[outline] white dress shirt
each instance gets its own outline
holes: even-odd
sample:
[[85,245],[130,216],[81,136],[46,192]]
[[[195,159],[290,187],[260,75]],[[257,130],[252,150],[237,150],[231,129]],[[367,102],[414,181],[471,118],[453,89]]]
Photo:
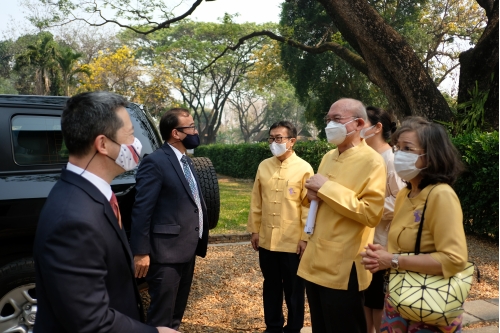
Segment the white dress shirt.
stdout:
[[108,201],[111,199],[112,194],[112,190],[110,184],[103,179],[92,173],[68,162],[66,169],[79,175],[86,179],[99,189],[100,192],[106,197]]

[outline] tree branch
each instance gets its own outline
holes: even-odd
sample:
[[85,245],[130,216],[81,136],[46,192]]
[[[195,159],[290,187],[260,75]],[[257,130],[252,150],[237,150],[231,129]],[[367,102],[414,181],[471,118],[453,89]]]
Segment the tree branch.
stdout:
[[304,51],[309,53],[320,54],[329,51],[333,52],[363,74],[368,75],[368,69],[366,64],[362,57],[337,43],[331,42],[326,42],[316,46],[308,46],[291,39],[279,36],[268,30],[254,32],[240,38],[237,44],[232,46],[227,46],[226,49],[212,60],[208,65],[200,70],[203,71],[212,66],[215,62],[226,54],[230,50],[235,51],[246,42],[246,41],[255,37],[266,36],[272,39]]
[[[79,18],[73,15],[74,19],[67,22],[76,21],[82,21],[91,26],[99,27],[104,25],[108,23],[112,23],[117,25],[122,28],[125,28],[131,30],[136,33],[146,35],[150,34],[154,32],[165,28],[169,28],[171,24],[175,23],[184,19],[188,16],[192,14],[196,8],[200,5],[203,0],[196,0],[188,11],[181,15],[164,21],[160,23],[154,23],[157,25],[147,30],[142,30],[130,25],[121,23],[116,20],[108,19],[104,17],[100,9],[98,9],[96,4],[93,12],[98,14],[103,21],[104,22],[98,23],[93,23],[87,20],[88,19]],[[144,16],[140,15],[138,11],[130,11],[142,18],[146,19],[149,23],[153,23]]]

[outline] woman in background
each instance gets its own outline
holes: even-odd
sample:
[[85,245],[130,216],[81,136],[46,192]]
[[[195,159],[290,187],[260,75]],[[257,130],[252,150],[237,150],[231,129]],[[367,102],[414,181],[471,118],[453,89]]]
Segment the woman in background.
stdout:
[[[387,168],[387,179],[384,208],[382,219],[375,229],[374,244],[379,244],[386,247],[389,228],[393,217],[395,198],[400,189],[404,187],[404,183],[396,173],[394,167],[394,154],[391,147],[388,143],[392,134],[396,129],[396,125],[392,120],[391,116],[385,111],[375,107],[371,106],[366,108],[368,119],[364,128],[361,132],[361,137],[365,139],[367,144],[376,151],[381,154],[385,161]],[[380,329],[384,305],[384,280],[385,270],[381,270],[373,274],[372,281],[369,287],[364,291],[365,301],[365,311],[368,333],[380,333]]]

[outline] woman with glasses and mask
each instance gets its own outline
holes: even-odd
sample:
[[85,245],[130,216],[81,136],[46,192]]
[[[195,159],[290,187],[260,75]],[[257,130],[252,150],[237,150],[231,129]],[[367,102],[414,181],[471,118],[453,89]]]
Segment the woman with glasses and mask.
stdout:
[[[297,276],[299,261],[306,247],[309,236],[303,232],[309,209],[304,205],[307,203],[305,183],[314,173],[311,165],[296,155],[292,149],[297,139],[297,131],[294,125],[287,121],[275,122],[270,128],[268,141],[271,152],[274,156],[262,161],[258,168],[253,188],[247,229],[252,234],[251,243],[254,250],[259,252],[259,263],[264,278],[263,289],[264,316],[267,333],[299,333],[303,326],[305,289],[303,280]],[[288,311],[287,321],[285,326],[283,310],[283,293]]]
[[[392,121],[390,114],[383,110],[372,106],[367,106],[367,120],[364,127],[361,131],[360,136],[365,140],[367,144],[382,156],[387,166],[387,177],[383,215],[381,221],[375,228],[373,243],[386,247],[389,228],[393,217],[395,198],[400,189],[404,187],[404,183],[396,173],[394,167],[394,154],[391,147],[388,142],[392,134],[396,129],[396,123]],[[385,270],[381,270],[373,274],[372,280],[370,286],[364,292],[364,307],[367,323],[367,332],[371,333],[375,332],[380,333],[380,328],[384,305],[384,291],[383,289]]]
[[[396,198],[393,220],[389,231],[387,251],[380,245],[369,244],[366,251],[362,253],[362,261],[366,269],[373,273],[390,268],[443,276],[449,278],[464,269],[468,258],[461,206],[458,197],[451,186],[464,168],[456,150],[443,127],[419,117],[410,117],[405,120],[402,125],[394,134],[392,138],[395,153],[394,164],[397,174],[407,183],[407,187],[401,190]],[[410,333],[425,332],[461,332],[462,316],[459,317],[446,327],[440,327],[404,319],[386,299],[380,332],[406,332]],[[399,254],[414,252],[418,230],[426,201],[425,221],[420,242],[421,255],[401,256]]]

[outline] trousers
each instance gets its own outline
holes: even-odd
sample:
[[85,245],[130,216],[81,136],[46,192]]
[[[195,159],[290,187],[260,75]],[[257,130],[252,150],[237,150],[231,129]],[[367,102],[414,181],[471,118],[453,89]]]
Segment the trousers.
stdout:
[[364,310],[364,301],[363,292],[358,290],[359,288],[356,270],[354,262],[349,277],[348,290],[340,290],[324,287],[308,281],[305,282],[306,291],[310,309],[312,329],[312,333],[363,333],[367,332],[366,321]]
[[180,326],[187,302],[190,291],[193,278],[195,263],[195,256],[188,263],[168,264],[152,264],[150,267],[146,277],[146,281],[149,286],[149,293],[151,301],[147,314],[147,324],[154,326],[165,326],[177,330]]
[[[304,320],[304,311],[305,293],[304,280],[297,275],[299,260],[299,256],[294,253],[271,251],[263,248],[259,248],[259,263],[264,278],[263,289],[264,316],[266,327],[266,332],[273,333],[300,333]],[[288,312],[286,324],[285,326],[283,311],[283,299],[284,297]]]

